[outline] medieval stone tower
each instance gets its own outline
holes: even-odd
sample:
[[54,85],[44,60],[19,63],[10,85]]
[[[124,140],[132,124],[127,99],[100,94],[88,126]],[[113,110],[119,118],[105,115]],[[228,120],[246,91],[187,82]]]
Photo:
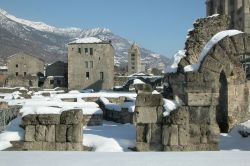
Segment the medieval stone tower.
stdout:
[[131,47],[128,52],[128,74],[132,74],[136,73],[141,72],[141,56],[140,49],[138,45],[134,43]]
[[233,29],[237,29],[243,31],[247,33],[250,33],[250,0],[207,0],[206,2],[207,12],[207,16],[215,14],[227,15],[230,16],[231,20],[231,28]]

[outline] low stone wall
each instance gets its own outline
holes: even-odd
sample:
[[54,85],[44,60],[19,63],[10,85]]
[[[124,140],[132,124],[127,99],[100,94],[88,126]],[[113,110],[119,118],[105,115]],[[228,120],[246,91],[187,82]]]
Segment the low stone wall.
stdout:
[[103,114],[94,114],[92,115],[83,115],[83,125],[86,126],[98,126],[103,124]]
[[[121,96],[119,97],[104,97],[107,98],[111,103],[122,104],[123,103],[126,98],[126,97]],[[85,97],[81,99],[85,100],[83,101],[90,102],[97,102],[98,104],[99,100],[100,97]]]
[[139,151],[197,151],[218,150],[218,147],[220,132],[218,125],[216,121],[216,114],[213,108],[207,107],[193,107],[183,106],[171,112],[169,116],[163,117],[163,97],[159,94],[140,93],[137,97],[136,104],[135,112],[136,128],[136,149]]
[[76,109],[74,110],[63,111],[61,115],[57,114],[34,114],[27,115],[22,118],[22,125],[24,126],[25,132],[23,150],[38,150],[51,151],[49,150],[56,151],[54,150],[63,151],[82,151],[83,149],[82,140],[83,142],[83,125],[82,123],[83,119],[83,115],[81,110]]
[[134,123],[133,112],[129,112],[128,109],[124,108],[123,107],[121,111],[117,111],[113,110],[103,109],[103,118],[108,121],[112,121],[117,123],[121,123],[124,124],[129,123],[133,124]]
[[22,107],[20,106],[8,106],[8,103],[4,102],[0,102],[0,132],[4,130],[6,125],[8,125],[9,122],[18,116],[20,108]]

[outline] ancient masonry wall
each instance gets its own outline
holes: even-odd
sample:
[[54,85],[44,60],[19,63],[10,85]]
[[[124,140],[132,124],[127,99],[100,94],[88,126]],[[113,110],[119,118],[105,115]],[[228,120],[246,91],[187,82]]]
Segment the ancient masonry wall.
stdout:
[[74,110],[70,110],[62,112],[61,115],[57,114],[31,114],[27,115],[22,118],[22,124],[25,130],[23,150],[33,150],[56,151],[54,150],[63,151],[82,151],[83,149],[82,140],[83,142],[83,128],[82,117],[83,119],[82,111],[76,109]]
[[135,112],[136,130],[136,149],[139,151],[190,151],[218,150],[219,137],[220,133],[219,128],[216,122],[215,116],[215,112],[211,111],[208,107],[201,107],[198,109],[194,107],[181,107],[175,111],[171,112],[169,116],[163,117],[163,99],[161,94],[139,93],[137,97],[136,104]]

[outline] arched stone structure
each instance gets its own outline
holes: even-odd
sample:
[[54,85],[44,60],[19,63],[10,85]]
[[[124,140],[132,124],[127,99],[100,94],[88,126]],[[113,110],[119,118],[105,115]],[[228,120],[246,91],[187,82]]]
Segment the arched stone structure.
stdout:
[[[227,132],[235,125],[249,119],[249,89],[245,77],[245,73],[240,63],[240,59],[241,55],[250,54],[250,35],[242,33],[229,37],[225,37],[213,46],[201,62],[197,71],[187,72],[183,71],[185,66],[197,63],[199,56],[207,42],[217,33],[228,29],[229,23],[227,16],[220,16],[216,17],[211,17],[197,20],[194,26],[194,30],[189,32],[189,37],[186,42],[186,56],[182,59],[178,65],[177,73],[167,74],[165,78],[167,82],[171,85],[172,90],[171,97],[182,101],[182,106],[173,111],[166,117],[162,117],[163,105],[160,95],[155,96],[147,94],[138,94],[136,102],[135,116],[137,131],[137,150],[142,151],[148,150],[163,151],[212,150],[218,150],[220,132]],[[151,105],[147,104],[150,98],[152,98]]]

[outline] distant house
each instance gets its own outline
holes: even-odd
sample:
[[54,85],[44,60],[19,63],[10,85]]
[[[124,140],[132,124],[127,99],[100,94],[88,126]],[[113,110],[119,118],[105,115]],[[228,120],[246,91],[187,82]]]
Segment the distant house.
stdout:
[[111,42],[106,42],[99,39],[92,37],[87,38],[79,39],[68,44],[68,89],[92,89],[96,90],[105,89],[112,89],[114,80],[114,58],[115,52]]
[[7,80],[7,86],[11,86],[12,87],[14,86],[37,87],[41,85],[40,78],[43,77],[44,73],[44,66],[45,62],[43,60],[33,56],[25,54],[26,53],[17,53],[7,58],[8,75]]
[[48,64],[46,67],[45,73],[46,79],[43,86],[45,88],[65,87],[67,87],[67,82],[68,64],[66,63],[61,61],[57,61],[51,64]]

